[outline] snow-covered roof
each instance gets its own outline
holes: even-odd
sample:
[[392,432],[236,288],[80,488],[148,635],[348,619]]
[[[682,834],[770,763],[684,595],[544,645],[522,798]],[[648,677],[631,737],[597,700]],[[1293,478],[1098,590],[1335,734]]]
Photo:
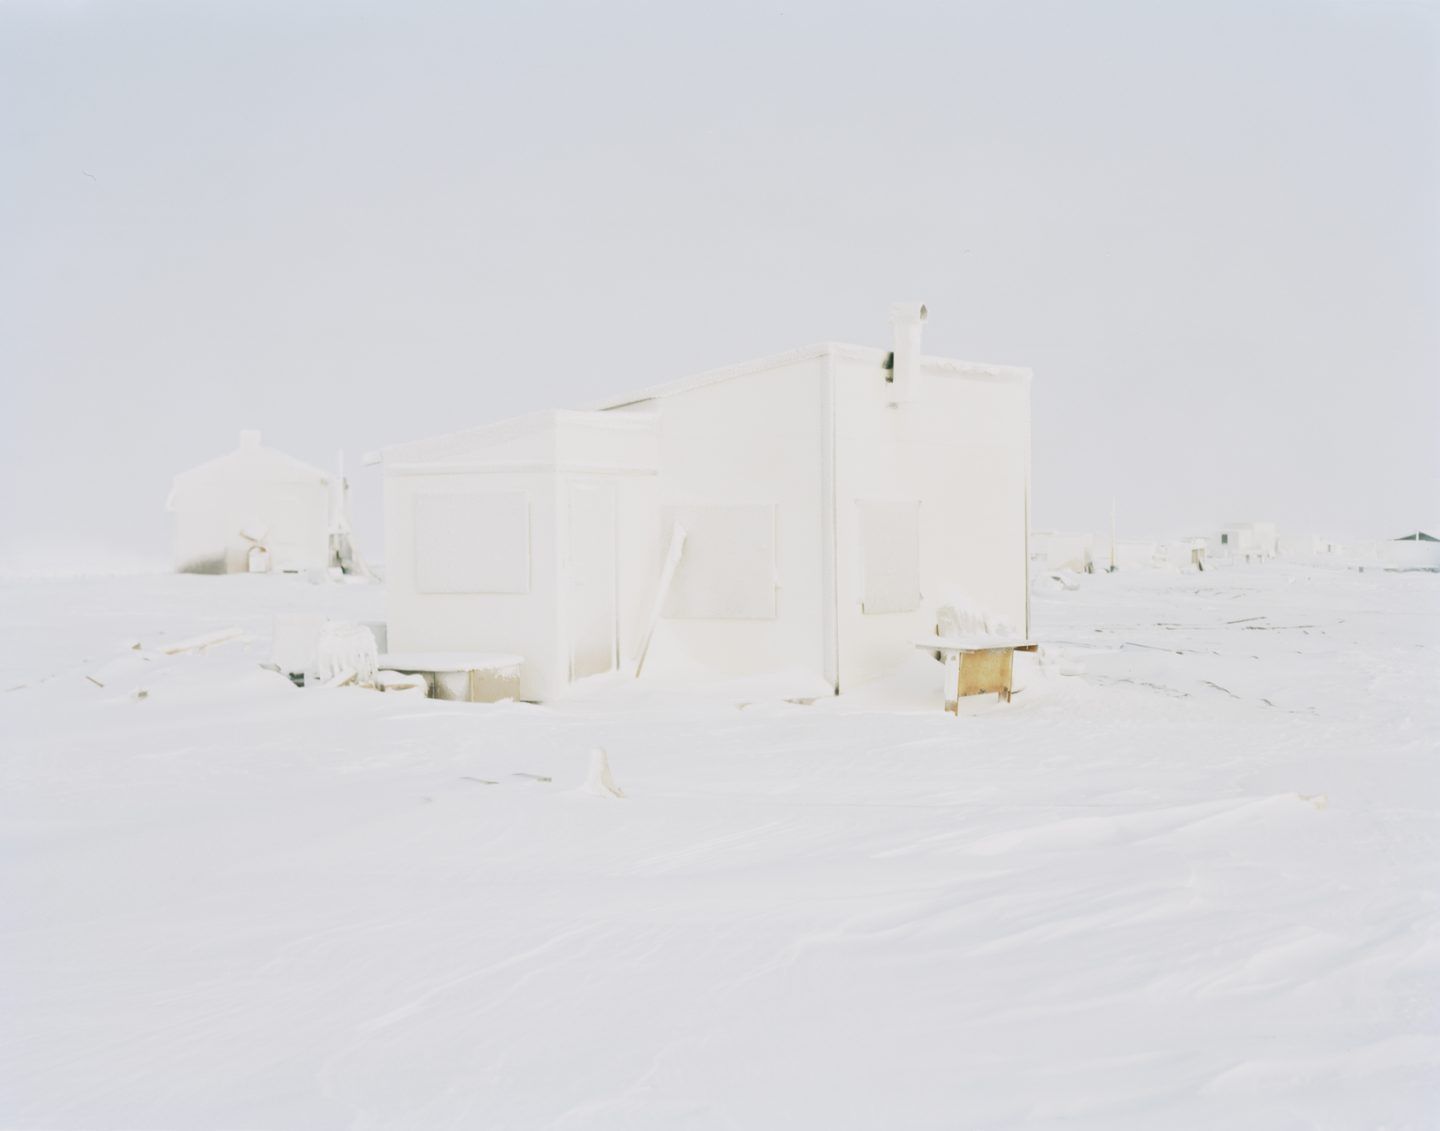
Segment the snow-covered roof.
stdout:
[[[601,410],[621,408],[794,363],[825,356],[834,356],[884,366],[892,354],[890,350],[836,342],[821,342],[788,351],[687,376],[604,401],[594,407]],[[919,360],[926,373],[1002,381],[1029,382],[1033,375],[1029,368],[963,361],[926,355]]]
[[[554,457],[553,445],[545,449],[541,434],[557,432],[563,426],[599,428],[652,427],[654,421],[647,415],[610,412],[705,386],[823,356],[840,357],[884,367],[891,355],[889,350],[842,343],[823,342],[687,376],[606,400],[588,410],[542,410],[471,428],[387,446],[364,455],[366,465],[460,464],[508,444],[517,448],[526,436],[535,437],[537,450],[526,454],[531,458]],[[969,362],[937,357],[922,357],[919,362],[927,374],[996,381],[1028,383],[1033,375],[1028,368]]]
[[325,483],[331,482],[332,473],[261,444],[261,434],[257,431],[243,431],[236,449],[179,473],[174,477],[166,508],[172,508],[179,494],[187,487],[214,478],[217,473],[225,472],[238,478]]

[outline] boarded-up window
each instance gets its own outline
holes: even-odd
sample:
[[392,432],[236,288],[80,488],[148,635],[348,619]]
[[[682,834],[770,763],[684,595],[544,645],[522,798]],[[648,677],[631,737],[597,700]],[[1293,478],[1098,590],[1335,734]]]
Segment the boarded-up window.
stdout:
[[661,546],[669,546],[673,527],[678,523],[686,532],[683,552],[666,600],[664,615],[671,619],[773,619],[776,615],[776,513],[774,504],[726,504],[722,505],[677,505],[664,508]]
[[530,563],[528,499],[524,492],[470,492],[466,493],[420,493],[414,497],[414,551],[416,590],[428,594],[518,594],[530,591]]
[[912,500],[857,500],[861,557],[862,607],[865,614],[879,614],[908,612],[918,608],[921,602],[919,544],[919,502]]

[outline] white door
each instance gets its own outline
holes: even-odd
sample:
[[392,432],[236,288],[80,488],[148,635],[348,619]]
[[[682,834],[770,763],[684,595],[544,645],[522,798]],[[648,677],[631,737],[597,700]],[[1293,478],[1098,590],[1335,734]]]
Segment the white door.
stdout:
[[618,660],[617,620],[616,509],[614,484],[574,481],[567,486],[569,522],[568,582],[567,586],[570,645],[570,672],[572,680],[615,670]]

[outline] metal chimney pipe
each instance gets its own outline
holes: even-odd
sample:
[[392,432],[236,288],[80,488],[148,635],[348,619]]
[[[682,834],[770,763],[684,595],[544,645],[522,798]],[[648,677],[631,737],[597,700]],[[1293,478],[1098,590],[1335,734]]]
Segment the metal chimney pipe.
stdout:
[[893,367],[891,376],[890,403],[899,404],[916,400],[919,396],[922,327],[929,313],[923,302],[893,303],[890,308],[890,320],[893,336]]

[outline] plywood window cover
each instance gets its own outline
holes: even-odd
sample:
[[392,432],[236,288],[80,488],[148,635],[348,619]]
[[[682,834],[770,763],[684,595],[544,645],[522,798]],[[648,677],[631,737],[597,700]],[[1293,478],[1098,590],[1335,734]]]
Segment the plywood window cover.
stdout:
[[417,593],[442,595],[527,594],[530,590],[530,531],[528,495],[522,491],[418,492],[413,499],[415,580]]

